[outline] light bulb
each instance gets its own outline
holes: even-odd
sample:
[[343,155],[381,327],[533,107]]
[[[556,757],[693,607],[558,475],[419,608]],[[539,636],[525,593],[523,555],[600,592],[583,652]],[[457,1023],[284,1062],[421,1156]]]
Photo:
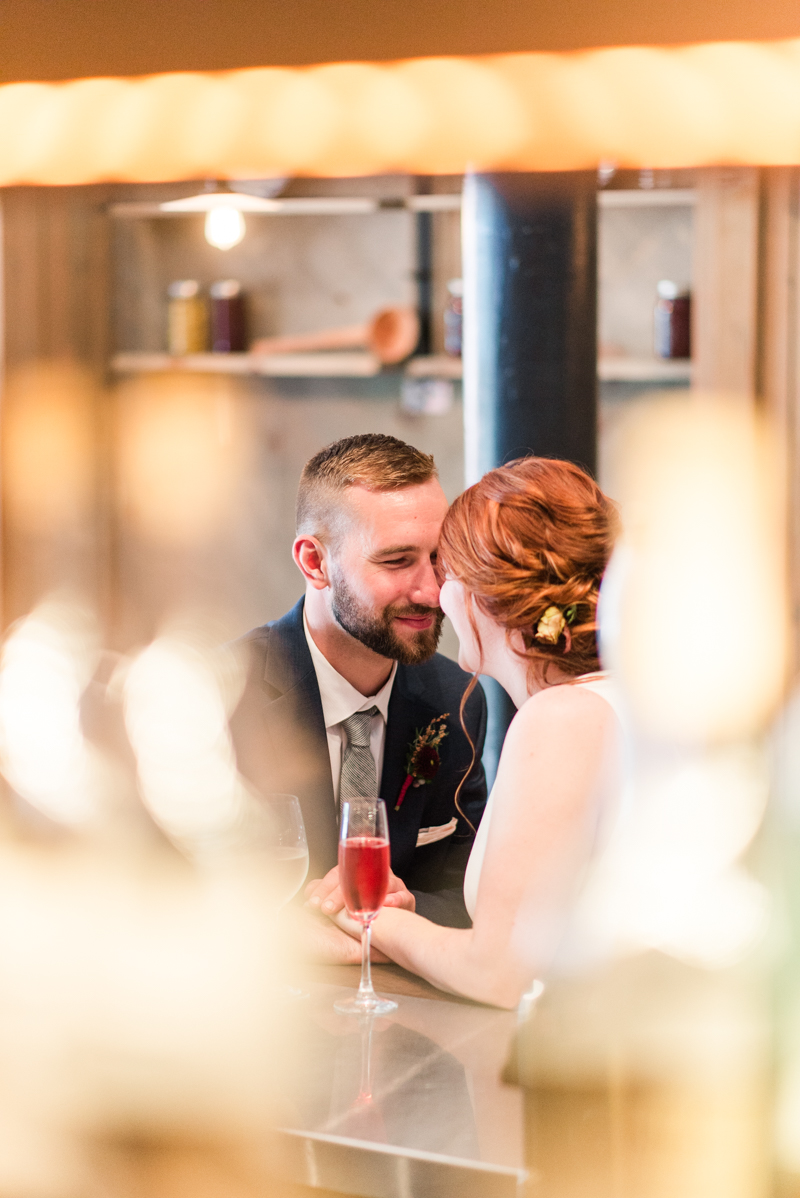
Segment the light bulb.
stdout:
[[212,208],[207,212],[204,229],[205,237],[209,244],[223,250],[229,249],[241,242],[244,236],[246,228],[243,215],[237,208],[229,205],[225,205]]

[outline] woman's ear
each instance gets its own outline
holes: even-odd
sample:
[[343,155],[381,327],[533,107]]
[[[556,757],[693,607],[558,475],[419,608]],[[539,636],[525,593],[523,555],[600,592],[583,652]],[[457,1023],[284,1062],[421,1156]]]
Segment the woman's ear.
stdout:
[[309,535],[301,535],[296,538],[293,545],[293,558],[305,580],[313,587],[320,590],[325,589],[329,584],[329,566],[326,548],[317,538]]

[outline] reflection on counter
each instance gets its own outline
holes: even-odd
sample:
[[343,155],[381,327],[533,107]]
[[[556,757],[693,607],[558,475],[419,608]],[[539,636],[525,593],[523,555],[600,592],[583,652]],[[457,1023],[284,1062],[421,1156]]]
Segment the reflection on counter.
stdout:
[[339,992],[334,986],[318,985],[300,1018],[296,1039],[304,1048],[288,1094],[276,1169],[286,1180],[379,1198],[418,1194],[513,1198],[524,1179],[522,1101],[519,1089],[501,1083],[500,1072],[515,1025],[515,1015],[476,1006],[403,997],[393,1015],[358,1022],[333,1012],[333,1001]]

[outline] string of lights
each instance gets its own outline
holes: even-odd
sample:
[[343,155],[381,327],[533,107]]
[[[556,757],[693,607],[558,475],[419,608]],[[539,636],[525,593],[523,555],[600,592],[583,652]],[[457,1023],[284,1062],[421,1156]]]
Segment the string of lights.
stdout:
[[800,162],[800,39],[769,42],[718,42],[671,48],[627,47],[572,53],[529,53],[470,58],[430,58],[385,64],[345,63],[293,69],[269,68],[217,73],[173,73],[140,78],[94,78],[62,83],[16,83],[0,87],[0,183],[61,185],[110,181],[162,181],[196,178],[237,179],[289,174],[347,176],[393,171],[433,174],[461,173],[466,169],[555,170],[586,169],[608,161],[623,167],[669,168],[713,164],[791,164]]

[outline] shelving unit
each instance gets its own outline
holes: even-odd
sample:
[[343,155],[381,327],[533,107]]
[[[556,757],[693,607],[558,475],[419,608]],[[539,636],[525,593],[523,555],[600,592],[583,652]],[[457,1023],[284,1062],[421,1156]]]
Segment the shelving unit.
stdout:
[[[222,354],[207,353],[176,357],[164,352],[118,352],[109,363],[113,373],[120,375],[170,371],[284,378],[369,378],[385,372],[377,358],[367,351],[346,351],[260,355],[248,353]],[[388,209],[403,208],[413,213],[457,211],[462,203],[460,193],[445,194],[377,197],[366,196],[313,196],[266,198],[240,195],[249,216],[347,216],[375,213]],[[688,361],[664,361],[648,357],[602,357],[598,362],[598,377],[602,382],[691,383],[693,365]],[[651,189],[605,189],[598,192],[599,209],[625,209],[691,207],[697,202],[695,189],[655,187]],[[127,220],[156,217],[177,218],[192,214],[202,196],[182,200],[116,203],[110,206],[110,215]],[[396,370],[387,371],[412,379],[461,379],[462,360],[439,354],[413,357]],[[609,338],[615,350],[624,346],[624,339]],[[646,346],[629,347],[631,354]]]
[[[367,351],[283,353],[269,356],[250,353],[203,353],[176,358],[164,352],[130,351],[116,353],[109,366],[116,375],[159,373],[166,370],[225,375],[260,376],[290,379],[368,379],[384,373],[381,363]],[[235,198],[250,216],[345,217],[403,208],[413,213],[454,211],[461,206],[461,194],[407,195],[318,195],[269,198],[243,193]],[[653,383],[691,382],[691,362],[662,362],[650,357],[602,358],[597,367],[600,381]],[[696,191],[690,188],[600,189],[598,200],[601,210],[628,208],[661,208],[695,205]],[[181,200],[126,202],[110,205],[110,214],[124,223],[142,218],[177,218],[189,216],[208,200],[204,193]],[[385,371],[416,380],[459,380],[462,373],[461,360],[438,353],[412,358],[396,370]],[[608,338],[608,349],[648,353],[645,345],[626,346],[623,338]],[[259,282],[246,279],[245,285],[256,292]],[[135,334],[121,341],[135,344],[139,338]],[[158,290],[163,289],[163,280],[158,280]]]

